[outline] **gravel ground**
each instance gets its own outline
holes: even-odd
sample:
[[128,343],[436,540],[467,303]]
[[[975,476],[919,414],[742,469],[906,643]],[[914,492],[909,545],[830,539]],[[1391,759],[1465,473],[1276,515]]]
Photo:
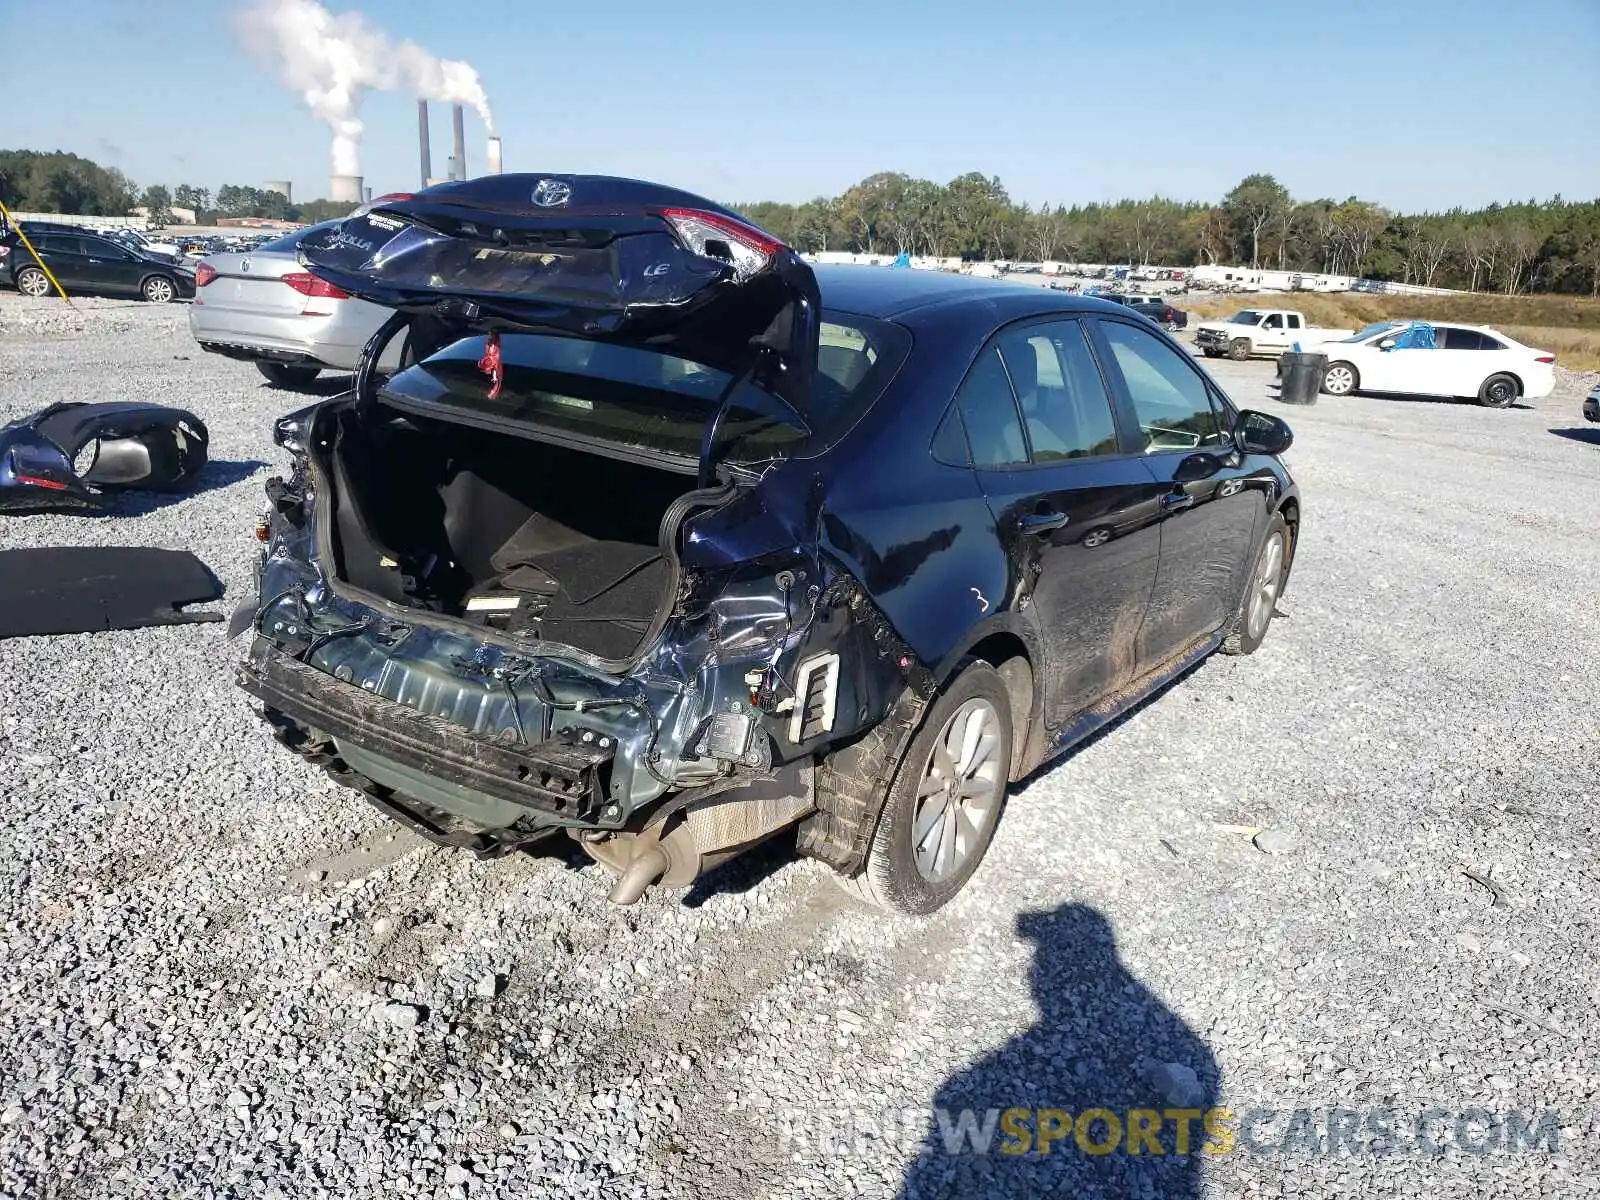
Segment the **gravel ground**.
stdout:
[[[273,745],[230,676],[238,650],[217,624],[8,642],[0,650],[0,874],[0,1194],[7,1196],[666,1196],[1205,1195],[1569,1196],[1598,1193],[1596,829],[1600,533],[1600,427],[1584,427],[1577,405],[1594,380],[1563,372],[1557,396],[1514,410],[1354,397],[1293,410],[1270,401],[1271,363],[1207,363],[1238,401],[1288,415],[1307,514],[1295,575],[1267,645],[1250,659],[1214,659],[1079,752],[1015,790],[989,859],[962,898],[928,921],[896,923],[859,910],[781,846],[627,910],[607,906],[602,871],[561,853],[484,863],[426,846]],[[181,309],[87,300],[80,313],[0,293],[0,421],[62,399],[143,399],[195,407],[214,433],[205,491],[183,499],[124,498],[114,516],[0,518],[0,545],[121,544],[192,548],[244,596],[262,482],[278,463],[267,420],[297,404],[245,366],[198,352]],[[948,1154],[922,1139],[931,1109],[1130,1107],[1273,1109],[1226,1155],[1085,1155],[1066,1136],[1048,1155]],[[1455,1113],[1556,1113],[1557,1148],[1463,1150]],[[1362,1134],[1337,1153],[1319,1152],[1297,1108],[1326,1133],[1331,1109],[1358,1110]],[[1401,1151],[1373,1154],[1368,1116],[1395,1109]],[[1428,1109],[1440,1153],[1410,1153],[1408,1131]]]

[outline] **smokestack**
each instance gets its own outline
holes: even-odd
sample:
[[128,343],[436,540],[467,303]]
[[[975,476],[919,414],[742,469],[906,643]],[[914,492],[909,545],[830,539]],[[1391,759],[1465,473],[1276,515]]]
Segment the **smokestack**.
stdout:
[[365,186],[363,189],[364,201],[370,204],[373,199],[373,189],[369,186]]
[[464,138],[464,108],[458,104],[452,106],[453,147],[455,178],[462,180],[467,179]]
[[488,174],[496,175],[502,173],[502,147],[501,138],[497,136],[488,137],[486,157],[487,161],[486,169]]
[[419,99],[418,104],[419,123],[420,175],[422,185],[425,189],[431,176],[431,154],[428,103],[426,99]]
[[343,203],[359,204],[363,201],[364,189],[362,176],[353,174],[334,174],[330,181],[330,200]]

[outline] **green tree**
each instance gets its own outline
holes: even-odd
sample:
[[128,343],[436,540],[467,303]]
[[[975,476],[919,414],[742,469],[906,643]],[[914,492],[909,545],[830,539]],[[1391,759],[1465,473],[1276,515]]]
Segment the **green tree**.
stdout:
[[173,224],[172,197],[168,189],[162,185],[151,185],[145,189],[139,204],[146,209],[148,221],[157,226]]
[[1273,176],[1266,174],[1251,174],[1235,186],[1223,199],[1222,206],[1233,224],[1241,249],[1247,238],[1251,268],[1258,268],[1260,264],[1260,241],[1262,233],[1291,202],[1288,191]]

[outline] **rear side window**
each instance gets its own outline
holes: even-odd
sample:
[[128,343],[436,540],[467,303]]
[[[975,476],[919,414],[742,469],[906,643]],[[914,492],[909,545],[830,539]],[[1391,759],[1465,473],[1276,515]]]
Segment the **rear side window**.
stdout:
[[1027,458],[1026,445],[1011,386],[997,346],[989,345],[982,353],[955,396],[967,430],[973,466],[994,467],[1024,463]]
[[1506,348],[1493,338],[1474,330],[1446,327],[1436,330],[1440,344],[1440,348],[1452,350],[1498,350]]
[[1023,327],[1003,333],[997,341],[1018,401],[1033,462],[1049,462],[1114,454],[1118,450],[1111,404],[1078,322],[1063,321]]
[[1174,452],[1224,444],[1223,428],[1203,378],[1192,365],[1153,333],[1120,322],[1102,321],[1098,325],[1111,348],[1113,359],[1125,383],[1142,430],[1147,454]]

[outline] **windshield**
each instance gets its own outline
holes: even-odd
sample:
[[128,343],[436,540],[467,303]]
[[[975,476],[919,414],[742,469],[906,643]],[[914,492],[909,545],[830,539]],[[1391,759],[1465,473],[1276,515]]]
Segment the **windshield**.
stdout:
[[[625,345],[538,334],[506,334],[500,339],[505,379],[499,397],[488,399],[489,378],[478,366],[486,340],[481,336],[464,339],[390,379],[383,394],[595,439],[626,448],[698,461],[705,425],[731,377],[726,373],[671,355]],[[902,327],[863,316],[823,310],[817,372],[810,410],[797,414],[760,387],[743,385],[721,428],[719,458],[744,463],[819,453],[845,435],[888,385],[910,349],[910,334]]]
[[1399,328],[1404,323],[1392,321],[1384,321],[1370,324],[1348,337],[1339,340],[1350,343],[1360,342],[1385,331]]
[[1228,323],[1254,326],[1260,322],[1261,314],[1255,310],[1244,310],[1229,318]]

